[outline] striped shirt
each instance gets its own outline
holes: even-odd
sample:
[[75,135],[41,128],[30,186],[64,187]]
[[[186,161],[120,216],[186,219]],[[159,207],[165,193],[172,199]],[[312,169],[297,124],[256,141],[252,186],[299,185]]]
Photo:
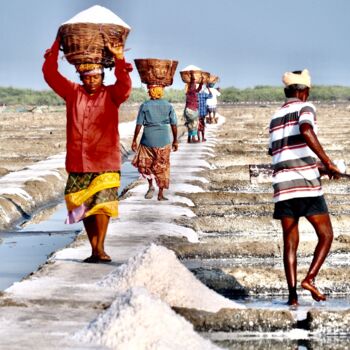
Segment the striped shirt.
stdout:
[[274,171],[273,176],[274,202],[303,197],[314,197],[323,195],[318,168],[316,162],[316,156],[308,146],[300,132],[300,126],[304,123],[309,123],[313,128],[315,134],[317,134],[316,107],[311,103],[303,102],[298,99],[295,98],[291,99],[287,99],[286,103],[272,116],[269,133],[270,131],[269,153],[272,157],[272,162]]

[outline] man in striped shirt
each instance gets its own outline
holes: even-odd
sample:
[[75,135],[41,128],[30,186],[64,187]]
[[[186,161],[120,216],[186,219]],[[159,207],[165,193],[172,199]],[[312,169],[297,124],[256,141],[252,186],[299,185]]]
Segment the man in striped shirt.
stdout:
[[313,259],[308,272],[301,284],[302,288],[310,291],[313,299],[319,301],[327,299],[315,286],[314,281],[330,249],[333,238],[333,232],[327,206],[324,198],[320,180],[320,175],[316,158],[320,159],[328,175],[336,178],[339,170],[326,154],[316,136],[317,132],[316,111],[315,106],[307,101],[311,84],[310,74],[307,70],[285,73],[283,78],[286,101],[280,109],[273,115],[270,125],[270,134],[269,153],[272,157],[272,161],[274,172],[273,177],[274,199],[275,205],[274,218],[281,220],[284,243],[284,266],[289,292],[288,305],[298,305],[298,299],[296,290],[297,272],[297,261],[296,256],[299,239],[298,223],[300,217],[305,217],[313,226],[318,237],[318,243],[315,250]]

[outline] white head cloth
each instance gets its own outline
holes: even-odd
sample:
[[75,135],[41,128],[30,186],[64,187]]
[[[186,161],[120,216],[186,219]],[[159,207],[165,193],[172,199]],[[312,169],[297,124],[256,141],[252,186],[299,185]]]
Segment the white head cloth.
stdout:
[[305,85],[306,86],[310,88],[311,86],[311,77],[309,71],[305,69],[300,73],[302,74],[296,74],[291,72],[287,72],[283,74],[282,80],[286,87],[287,86],[297,84]]

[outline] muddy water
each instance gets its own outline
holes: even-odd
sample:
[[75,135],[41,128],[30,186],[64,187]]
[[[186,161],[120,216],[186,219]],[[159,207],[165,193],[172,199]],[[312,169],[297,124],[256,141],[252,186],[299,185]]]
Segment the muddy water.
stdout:
[[[1,258],[0,271],[0,290],[6,289],[16,281],[20,280],[35,270],[47,260],[48,256],[71,243],[83,228],[82,223],[70,225],[64,224],[66,213],[65,205],[62,203],[57,206],[46,209],[48,217],[44,220],[33,218],[33,222],[39,221],[39,223],[26,223],[23,228],[16,231],[8,232],[2,232],[0,236],[0,254]],[[137,170],[129,162],[125,162],[122,166],[122,170],[121,186],[119,190],[119,194],[131,183],[139,177]]]

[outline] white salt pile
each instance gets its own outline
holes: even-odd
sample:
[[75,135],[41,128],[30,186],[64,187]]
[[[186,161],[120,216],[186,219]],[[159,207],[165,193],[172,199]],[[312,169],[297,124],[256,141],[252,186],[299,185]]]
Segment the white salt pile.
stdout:
[[80,342],[103,345],[112,349],[125,350],[136,350],[140,349],[155,350],[161,349],[174,350],[182,349],[201,350],[216,350],[220,349],[208,341],[202,338],[193,330],[193,326],[183,318],[178,315],[166,304],[160,300],[153,297],[144,289],[139,288],[127,290],[125,294],[118,297],[107,311],[103,313],[93,322],[87,327],[74,335],[74,339]]
[[97,5],[95,5],[79,13],[63,24],[81,23],[114,24],[130,29],[130,26],[127,24],[119,17],[107,8]]
[[181,72],[188,71],[192,71],[190,70],[195,71],[202,71],[202,69],[198,67],[193,65],[190,65],[181,70]]
[[222,308],[244,308],[244,306],[227,299],[210,289],[199,281],[176,257],[174,252],[164,247],[153,244],[140,253],[130,259],[127,263],[119,267],[111,273],[102,281],[99,284],[105,287],[109,287],[117,290],[121,292],[133,287],[144,287],[151,293],[157,296],[171,306],[193,308],[212,312],[216,312]]

